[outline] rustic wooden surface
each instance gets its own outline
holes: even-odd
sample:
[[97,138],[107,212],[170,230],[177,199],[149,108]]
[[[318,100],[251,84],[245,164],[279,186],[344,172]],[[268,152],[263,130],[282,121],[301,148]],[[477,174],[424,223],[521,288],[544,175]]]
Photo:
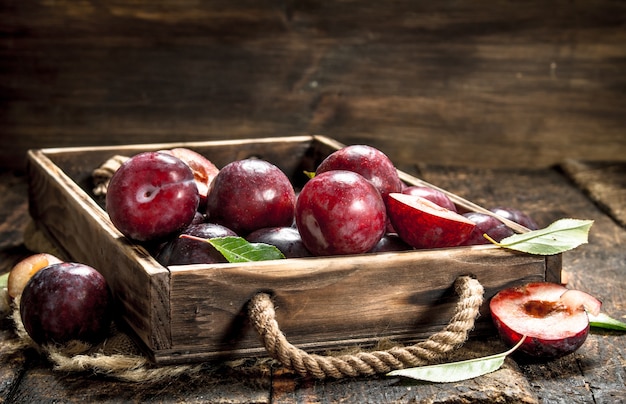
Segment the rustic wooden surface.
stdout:
[[[66,374],[51,370],[49,363],[32,351],[9,353],[9,347],[15,338],[9,321],[3,320],[0,329],[0,402],[229,402],[233,403],[342,402],[432,402],[452,403],[467,402],[554,403],[613,403],[626,401],[626,375],[623,360],[626,354],[626,336],[615,332],[595,331],[575,354],[559,359],[545,362],[529,361],[517,356],[508,358],[503,368],[492,374],[464,382],[437,384],[409,382],[393,378],[379,377],[320,382],[298,378],[284,369],[269,365],[266,361],[234,363],[210,366],[196,378],[185,377],[155,384],[122,383],[87,374]],[[590,292],[603,300],[605,312],[617,318],[626,319],[626,231],[605,207],[612,203],[598,204],[560,168],[522,169],[493,169],[419,164],[415,168],[420,177],[487,207],[501,205],[518,207],[528,212],[543,226],[563,216],[594,220],[589,243],[565,254],[563,264],[571,286]],[[25,179],[11,171],[0,172],[0,271],[5,272],[19,259],[29,253],[22,244],[22,234],[28,222]],[[466,358],[501,352],[504,348],[497,337],[473,338],[451,358]],[[617,185],[626,173],[626,163],[610,165],[610,175],[602,176],[606,186],[622,193],[624,185]],[[595,170],[601,170],[604,165],[592,164]]]
[[591,160],[621,160],[626,153],[626,113],[626,28],[626,3],[612,0],[502,1],[479,2],[466,0],[453,2],[400,0],[389,2],[356,1],[344,2],[282,0],[201,2],[185,0],[160,2],[136,1],[5,1],[0,8],[0,167],[21,167],[27,147],[115,144],[278,136],[320,133],[349,144],[367,143],[385,150],[399,166],[418,161],[451,165],[546,167],[562,161],[564,157]]

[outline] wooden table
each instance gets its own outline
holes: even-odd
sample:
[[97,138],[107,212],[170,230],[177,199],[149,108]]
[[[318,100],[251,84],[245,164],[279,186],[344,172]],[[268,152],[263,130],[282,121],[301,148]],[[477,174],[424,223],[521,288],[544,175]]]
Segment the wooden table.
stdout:
[[[259,402],[409,402],[610,403],[626,401],[626,336],[616,332],[595,330],[576,353],[559,359],[545,362],[529,361],[516,356],[507,359],[503,368],[491,374],[463,382],[438,384],[411,382],[385,376],[342,380],[318,381],[303,379],[266,361],[243,363],[238,366],[210,365],[196,377],[185,376],[157,383],[126,383],[86,374],[70,374],[53,371],[49,363],[32,350],[12,352],[9,348],[16,338],[10,321],[4,318],[0,326],[0,402]],[[486,207],[501,205],[521,208],[544,226],[559,218],[569,217],[594,220],[589,243],[563,255],[563,268],[571,287],[584,290],[602,299],[605,313],[622,320],[626,318],[626,184],[626,163],[567,161],[552,168],[530,169],[497,169],[423,165],[400,168]],[[0,172],[0,274],[8,271],[13,264],[30,253],[23,244],[23,233],[29,221],[25,178],[11,171]],[[464,358],[502,352],[504,347],[495,335],[490,338],[472,339],[453,357]]]

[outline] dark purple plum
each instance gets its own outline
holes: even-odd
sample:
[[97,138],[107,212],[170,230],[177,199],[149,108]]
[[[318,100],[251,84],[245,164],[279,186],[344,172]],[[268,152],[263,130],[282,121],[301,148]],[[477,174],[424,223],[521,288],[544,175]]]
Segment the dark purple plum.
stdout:
[[386,208],[380,193],[373,184],[359,174],[351,171],[335,170],[318,174],[304,185],[297,200],[295,217],[297,228],[307,249],[313,254],[319,256],[354,254],[364,253],[372,249],[384,234],[387,221]]
[[380,150],[368,145],[351,145],[342,148],[332,153],[323,160],[316,169],[316,175],[333,170],[345,170],[355,172],[363,176],[369,181],[378,189],[384,200],[389,193],[396,192],[400,192],[403,188],[403,184],[400,179],[396,168],[389,158]]
[[35,273],[30,279],[23,290],[20,302],[20,315],[26,331],[31,338],[38,344],[62,344],[73,340],[77,340],[93,343],[103,340],[108,334],[112,318],[112,300],[110,291],[105,279],[95,268],[79,263],[65,262],[51,265],[44,268]]
[[455,205],[445,193],[434,188],[429,187],[425,186],[410,186],[403,188],[402,193],[410,195],[416,195],[424,198],[440,206],[452,211],[457,212],[457,209]]
[[208,221],[220,224],[234,231],[239,235],[244,236],[259,228],[289,226],[293,223],[296,196],[294,189],[286,175],[276,166],[266,161],[258,159],[245,159],[232,162],[223,167],[213,180],[207,198],[207,212]]
[[178,232],[191,223],[196,213],[200,198],[193,173],[187,164],[178,158],[166,153],[154,152],[144,152],[136,155],[127,160],[113,175],[109,184],[106,197],[106,210],[114,226],[126,237],[139,241],[151,241],[164,239]]
[[496,207],[489,210],[500,216],[507,219],[519,224],[531,230],[536,230],[540,228],[535,221],[529,216],[525,213],[520,210],[516,209],[500,207]]
[[391,252],[412,250],[413,248],[405,242],[396,234],[391,234],[389,233],[384,235],[374,247],[368,252],[374,253]]
[[[157,261],[165,266],[176,265],[199,264],[226,263],[227,261],[222,254],[213,247],[210,243],[187,238],[176,237],[165,244],[159,251],[156,256]],[[219,237],[236,236],[235,232],[221,225],[212,223],[200,223],[191,225],[185,228],[181,234],[191,235],[205,239],[209,239]]]
[[485,233],[498,242],[505,238],[516,233],[498,219],[486,214],[478,212],[470,212],[462,214],[476,224],[476,226],[470,235],[470,237],[461,245],[471,245],[490,244],[490,242],[483,236]]
[[249,234],[246,238],[250,243],[263,243],[275,246],[281,251],[286,258],[291,258],[310,257],[312,255],[306,248],[297,229],[293,227],[275,227],[271,228],[267,228],[259,229]]

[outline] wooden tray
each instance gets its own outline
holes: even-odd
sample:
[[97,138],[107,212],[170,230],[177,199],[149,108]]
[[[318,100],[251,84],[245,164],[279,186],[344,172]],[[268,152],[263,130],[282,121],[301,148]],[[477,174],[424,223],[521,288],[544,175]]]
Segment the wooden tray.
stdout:
[[[124,323],[154,363],[181,363],[247,356],[264,356],[264,349],[246,320],[245,307],[251,296],[260,291],[270,291],[275,298],[278,322],[292,344],[310,351],[340,348],[350,344],[370,345],[383,338],[408,343],[422,339],[446,325],[452,313],[456,299],[451,286],[459,275],[475,275],[485,288],[485,301],[474,334],[493,332],[487,306],[488,299],[502,288],[531,281],[560,281],[561,255],[543,257],[511,252],[492,245],[333,257],[306,258],[239,264],[194,265],[162,267],[143,246],[127,241],[113,226],[99,201],[92,194],[91,171],[112,156],[118,154],[129,156],[144,151],[186,146],[205,155],[219,167],[235,160],[255,156],[277,164],[299,187],[307,180],[302,171],[313,171],[323,158],[344,145],[319,135],[290,137],[189,143],[150,144],[87,148],[30,149],[28,156],[30,214],[40,230],[72,260],[93,266],[103,273],[111,287]],[[490,212],[445,190],[460,210]],[[401,171],[401,179],[409,184],[434,186]],[[528,230],[502,219],[508,225],[518,231]]]

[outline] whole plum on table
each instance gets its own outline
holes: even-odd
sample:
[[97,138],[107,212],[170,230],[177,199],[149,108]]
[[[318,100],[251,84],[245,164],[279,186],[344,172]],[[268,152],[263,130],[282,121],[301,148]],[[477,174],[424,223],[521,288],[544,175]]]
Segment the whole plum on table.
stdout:
[[318,174],[304,185],[297,200],[295,217],[297,228],[307,249],[314,255],[321,256],[365,253],[373,248],[384,234],[387,221],[386,208],[380,193],[372,183],[359,174],[351,171],[334,170]]
[[267,228],[259,229],[249,234],[246,238],[248,242],[255,243],[262,243],[272,245],[278,248],[286,258],[296,258],[313,256],[308,250],[307,250],[297,229],[293,227],[274,227],[272,228]]
[[160,240],[178,232],[192,222],[196,213],[200,199],[193,172],[188,165],[178,158],[166,153],[156,152],[144,152],[131,157],[115,172],[110,181],[106,196],[106,210],[113,224],[122,234],[131,239],[139,241],[147,241]]
[[350,145],[342,148],[332,153],[323,160],[317,167],[316,174],[319,174],[333,170],[345,170],[355,172],[361,175],[373,184],[378,190],[384,200],[388,194],[394,192],[401,192],[403,185],[400,179],[396,168],[389,158],[380,150],[368,145]]
[[20,316],[25,329],[30,337],[38,344],[62,344],[72,340],[78,340],[91,343],[98,342],[107,336],[112,318],[112,299],[106,280],[98,271],[91,267],[80,263],[65,262],[51,265],[44,268],[35,273],[25,286],[20,301]]
[[289,226],[293,223],[296,197],[294,189],[286,175],[276,166],[266,161],[258,159],[245,159],[229,163],[221,169],[212,182],[207,198],[207,220],[225,226],[243,237],[258,228]]
[[[225,257],[210,244],[210,243],[188,238],[175,237],[166,243],[158,252],[156,256],[157,261],[164,266],[177,265],[223,263],[228,262]],[[224,226],[213,223],[200,223],[190,225],[183,230],[181,234],[189,235],[205,239],[209,239],[219,237],[236,236],[236,233]]]

